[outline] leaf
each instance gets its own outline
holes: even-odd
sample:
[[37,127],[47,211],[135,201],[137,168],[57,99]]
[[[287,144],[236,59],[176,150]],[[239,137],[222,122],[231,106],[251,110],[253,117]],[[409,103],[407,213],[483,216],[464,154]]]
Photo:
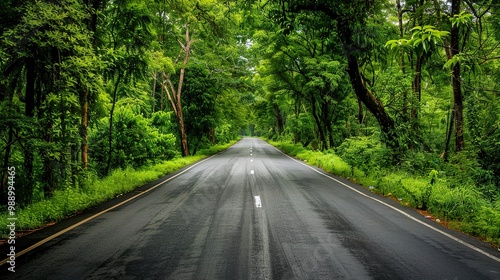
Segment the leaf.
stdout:
[[443,69],[448,70],[450,70],[454,68],[456,64],[460,62],[460,55],[455,55],[444,64]]
[[394,44],[397,44],[398,40],[390,40],[386,42],[385,47],[388,47],[390,44],[392,48]]
[[429,49],[429,47],[430,47],[428,42],[427,41],[423,41],[422,45],[424,50],[424,52],[425,52],[427,53]]

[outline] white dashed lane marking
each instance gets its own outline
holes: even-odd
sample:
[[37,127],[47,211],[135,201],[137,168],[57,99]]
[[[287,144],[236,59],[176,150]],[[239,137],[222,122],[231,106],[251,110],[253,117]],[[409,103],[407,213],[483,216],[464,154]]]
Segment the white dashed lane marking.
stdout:
[[262,206],[262,205],[261,201],[260,196],[255,196],[255,204],[257,208],[261,208]]

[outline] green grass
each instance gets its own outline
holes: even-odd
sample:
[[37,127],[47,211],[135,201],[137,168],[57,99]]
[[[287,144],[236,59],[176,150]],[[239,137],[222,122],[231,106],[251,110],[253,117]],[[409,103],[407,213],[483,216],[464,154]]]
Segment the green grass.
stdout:
[[[16,212],[17,217],[16,228],[17,231],[37,229],[53,222],[57,222],[111,199],[119,195],[129,192],[142,185],[160,178],[165,175],[173,172],[193,163],[224,150],[233,145],[236,141],[226,144],[213,146],[208,149],[200,151],[197,155],[188,157],[178,158],[157,164],[136,169],[129,168],[125,170],[114,170],[111,175],[101,179],[94,175],[90,175],[83,188],[69,188],[65,190],[56,190],[51,198],[32,204]],[[0,228],[1,238],[7,238],[7,227],[9,215],[3,212],[0,216]]]
[[500,247],[500,198],[493,202],[486,201],[477,187],[469,185],[457,185],[455,180],[433,170],[426,176],[415,175],[409,171],[384,169],[377,166],[372,166],[366,172],[356,167],[351,166],[334,152],[329,150],[324,152],[307,150],[300,145],[269,141],[269,143],[275,146],[287,154],[303,161],[313,166],[319,167],[330,173],[343,177],[360,184],[379,194],[394,198],[402,204],[413,208],[425,210],[433,216],[445,222],[451,227],[482,239],[495,246]]

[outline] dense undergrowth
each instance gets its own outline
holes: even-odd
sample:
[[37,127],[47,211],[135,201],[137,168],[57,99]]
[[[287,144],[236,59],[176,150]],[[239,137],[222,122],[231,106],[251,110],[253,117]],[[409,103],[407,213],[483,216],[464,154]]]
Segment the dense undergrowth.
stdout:
[[[160,178],[165,175],[173,172],[202,159],[226,149],[236,142],[234,141],[227,144],[213,146],[207,149],[201,150],[196,155],[188,157],[181,157],[153,165],[149,165],[138,168],[115,169],[112,174],[104,178],[99,178],[97,174],[90,174],[81,188],[69,188],[55,191],[52,197],[30,205],[16,212],[17,219],[16,226],[17,231],[29,230],[41,228],[50,223],[57,222],[111,199],[117,196],[131,191],[140,186]],[[8,233],[7,222],[9,217],[7,212],[0,213],[0,232],[2,238],[6,238]]]
[[477,185],[468,172],[472,172],[457,159],[446,164],[436,159],[429,159],[430,155],[412,155],[407,161],[404,157],[395,166],[384,168],[391,165],[386,162],[391,160],[385,148],[364,136],[343,143],[336,151],[328,150],[323,152],[306,149],[302,145],[283,142],[269,142],[289,155],[304,161],[311,165],[319,167],[330,173],[344,177],[362,185],[377,193],[397,199],[404,205],[426,211],[449,227],[466,233],[484,240],[500,248],[500,200],[497,194]]

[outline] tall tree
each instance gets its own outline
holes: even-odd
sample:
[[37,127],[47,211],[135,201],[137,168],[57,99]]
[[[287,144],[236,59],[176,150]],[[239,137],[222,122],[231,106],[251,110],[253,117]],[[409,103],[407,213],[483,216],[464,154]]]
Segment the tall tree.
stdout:
[[341,1],[337,2],[325,1],[308,1],[286,0],[277,0],[279,10],[275,10],[273,14],[284,27],[289,29],[293,28],[295,21],[301,19],[297,16],[303,13],[319,13],[325,15],[328,19],[336,24],[336,34],[342,44],[345,58],[347,62],[347,66],[346,70],[350,80],[354,92],[359,99],[374,116],[378,122],[387,140],[387,144],[394,148],[399,146],[394,120],[388,113],[382,103],[366,85],[364,77],[360,68],[360,59],[366,52],[366,46],[362,46],[358,38],[362,37],[364,33],[363,26],[370,14],[377,12],[378,7],[375,2],[358,0],[356,1]]
[[[77,132],[81,123],[74,113],[81,107],[80,98],[84,91],[93,89],[100,79],[95,75],[98,71],[91,45],[91,35],[85,23],[88,16],[85,6],[78,1],[66,0],[55,3],[51,1],[38,1],[33,5],[26,6],[20,21],[2,34],[6,46],[4,50],[9,54],[10,66],[4,69],[8,80],[12,74],[21,75],[12,79],[13,83],[11,88],[16,91],[23,89],[24,113],[33,125],[30,129],[15,132],[23,138],[21,147],[24,151],[24,169],[27,179],[35,178],[34,165],[41,164],[41,178],[36,178],[39,183],[31,182],[27,184],[26,197],[30,198],[33,187],[42,186],[46,196],[50,196],[55,189],[66,186],[71,178],[77,176],[76,162],[78,149],[75,149],[81,139]],[[13,67],[20,69],[15,71]]]
[[181,49],[181,53],[176,60],[175,63],[176,65],[182,54],[183,54],[183,57],[180,68],[180,72],[179,74],[177,88],[175,88],[170,75],[163,72],[162,75],[166,83],[163,83],[163,86],[175,114],[179,130],[181,140],[181,144],[182,154],[185,156],[189,156],[189,148],[185,125],[184,120],[182,102],[182,95],[183,85],[186,67],[188,63],[191,48],[192,40],[189,31],[189,24],[186,24],[185,29],[185,41],[183,42],[179,41]]
[[125,85],[133,85],[138,79],[142,79],[147,66],[147,51],[154,39],[152,23],[153,23],[153,15],[150,9],[148,0],[125,1],[113,1],[107,2],[103,9],[103,15],[107,24],[98,26],[97,32],[101,34],[100,39],[106,52],[103,57],[109,65],[106,73],[113,86],[111,97],[111,108],[109,112],[109,116],[108,152],[107,165],[105,174],[109,173],[113,155],[113,121],[114,113],[119,94]]
[[[451,39],[450,50],[450,60],[456,60],[452,68],[452,83],[454,102],[455,147],[455,151],[461,151],[465,149],[464,132],[463,105],[463,100],[461,82],[461,72],[460,61],[457,59],[460,52],[460,26],[458,22],[453,22],[450,34]],[[461,0],[452,0],[451,5],[451,13],[453,17],[459,16],[461,11]]]

